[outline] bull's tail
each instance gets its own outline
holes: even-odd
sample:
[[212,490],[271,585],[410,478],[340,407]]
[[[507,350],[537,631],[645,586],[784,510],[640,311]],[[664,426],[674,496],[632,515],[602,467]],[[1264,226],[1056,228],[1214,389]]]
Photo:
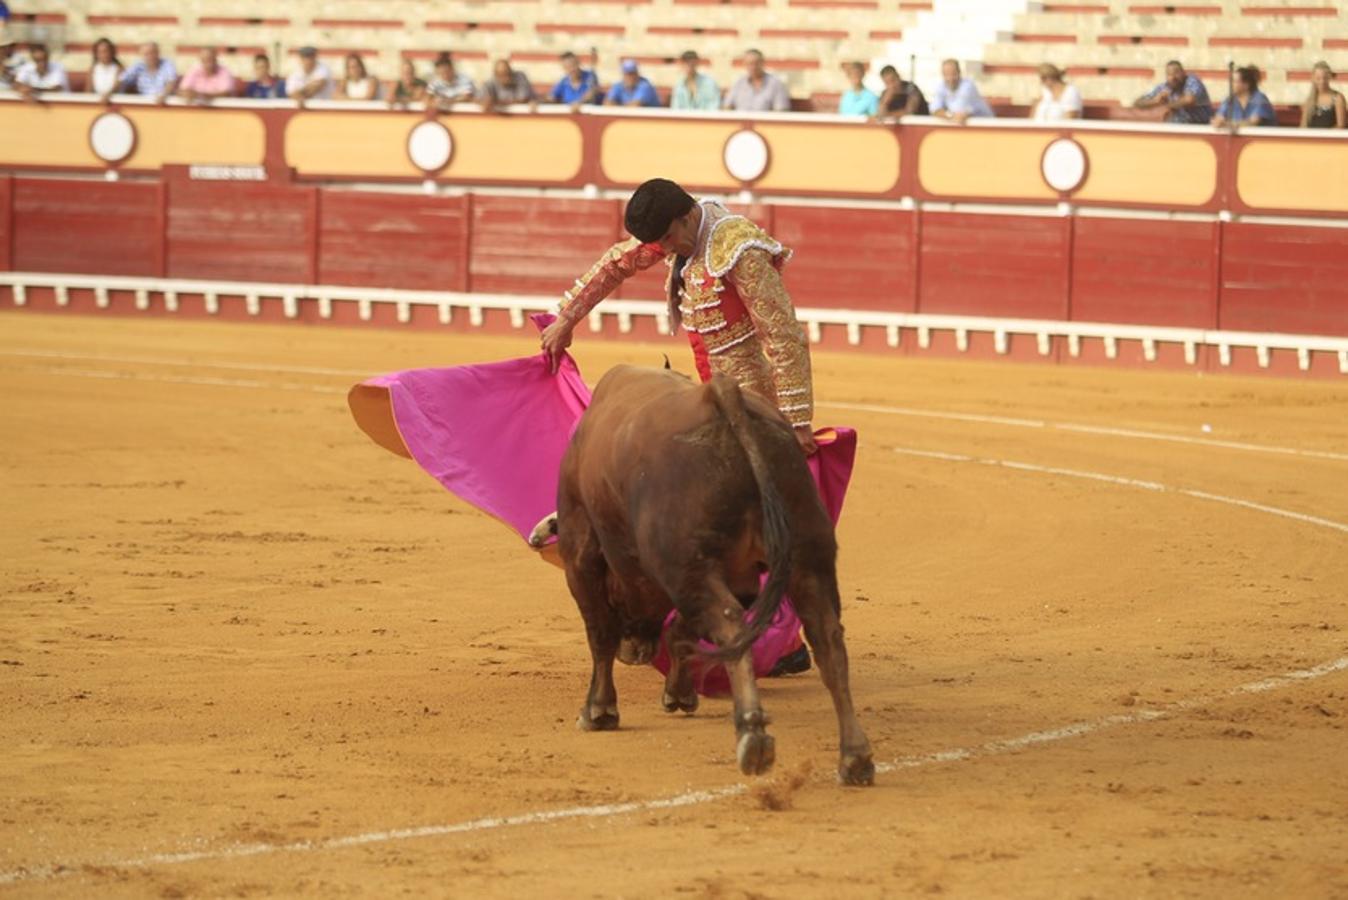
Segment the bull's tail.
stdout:
[[756,598],[748,611],[752,618],[730,644],[710,654],[715,659],[728,660],[738,658],[765,632],[779,609],[789,579],[791,554],[790,526],[785,505],[752,427],[739,386],[731,378],[716,376],[710,383],[710,390],[717,406],[747,458],[760,494],[762,510],[762,536],[769,572]]

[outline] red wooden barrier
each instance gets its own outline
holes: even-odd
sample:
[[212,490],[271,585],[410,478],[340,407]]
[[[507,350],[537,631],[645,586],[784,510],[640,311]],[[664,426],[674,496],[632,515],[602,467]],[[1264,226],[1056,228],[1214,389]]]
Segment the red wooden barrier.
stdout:
[[470,270],[472,291],[488,293],[522,293],[560,296],[617,237],[614,224],[622,205],[615,201],[476,195],[472,202]]
[[17,178],[12,181],[12,253],[10,264],[15,270],[118,275],[160,276],[162,265],[161,184],[110,183],[61,179]]
[[[1301,334],[1348,335],[1348,228],[1293,225],[987,214],[773,204],[741,210],[797,252],[784,277],[798,306],[1102,322]],[[560,296],[622,232],[622,201],[520,196],[391,194],[289,185],[190,181],[179,175],[154,184],[0,176],[0,270],[77,273]],[[663,299],[666,267],[658,266],[623,285],[619,298]],[[220,315],[245,317],[242,297],[221,301]],[[183,298],[182,315],[204,314],[200,299]],[[416,309],[413,322],[434,323],[434,310]],[[373,315],[392,324],[396,311],[379,305]],[[969,353],[991,352],[973,335]],[[108,312],[132,302],[113,296]],[[1010,355],[1021,355],[1023,340],[1014,338]],[[355,316],[355,310],[342,306],[337,316]]]
[[167,277],[299,283],[312,283],[315,273],[316,225],[316,188],[183,180],[168,182],[167,233]]
[[1213,250],[1220,225],[1215,222],[1176,222],[1085,217],[1074,220],[1072,267],[1071,315],[1073,320],[1206,328],[1216,327],[1216,255]]
[[1025,318],[1065,319],[1068,315],[1068,266],[1071,220],[1066,218],[923,212],[921,220],[919,312]]
[[320,192],[317,282],[323,284],[381,287],[420,290],[468,291],[469,268],[470,198],[328,190]]
[[1348,335],[1348,229],[1264,224],[1231,223],[1224,226],[1220,321],[1222,330],[1271,331],[1307,334]]
[[847,209],[776,205],[773,236],[797,252],[786,269],[788,285],[798,304],[818,304],[857,309],[913,312],[916,308],[916,213],[895,210]]
[[13,222],[12,209],[13,178],[9,175],[2,175],[0,179],[0,271],[6,271],[12,269]]

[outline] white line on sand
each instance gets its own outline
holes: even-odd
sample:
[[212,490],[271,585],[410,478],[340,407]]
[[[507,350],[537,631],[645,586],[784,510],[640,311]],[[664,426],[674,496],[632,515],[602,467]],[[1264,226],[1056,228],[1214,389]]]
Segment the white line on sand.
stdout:
[[69,361],[88,361],[160,366],[217,369],[274,373],[369,377],[370,373],[344,369],[288,365],[281,365],[201,358],[177,358],[75,353],[36,349],[0,349],[0,355],[30,358]]
[[[323,851],[406,840],[503,829],[570,820],[606,818],[633,813],[674,809],[711,803],[747,793],[749,784],[736,784],[645,801],[595,805],[526,813],[503,817],[486,817],[454,823],[359,833],[319,840],[278,843],[237,844],[211,849],[158,854],[100,861],[76,861],[16,869],[0,874],[0,885],[45,880],[77,874],[86,866],[117,869],[139,869],[188,863],[230,860],[279,853]],[[1348,670],[1348,655],[1307,668],[1239,685],[1219,693],[1183,700],[1169,705],[1079,722],[973,746],[899,758],[876,766],[880,774],[1014,753],[1112,728],[1166,718],[1228,698],[1277,690]]]
[[822,407],[892,415],[968,422],[1026,428],[1064,431],[1107,436],[1170,442],[1244,451],[1269,453],[1348,462],[1348,453],[1297,448],[1195,437],[1184,435],[1075,423],[1053,422],[1044,420],[930,410],[871,404],[864,404],[818,400],[815,405]]
[[[1348,453],[1277,446],[1077,423],[1055,422],[1036,419],[882,405],[819,400],[816,406],[873,413],[1026,428],[1054,430],[1135,439],[1162,441],[1243,451],[1269,453],[1348,462]],[[86,354],[36,349],[13,348],[0,350],[0,355],[57,360],[75,360],[178,367],[191,367],[290,374],[343,376],[360,378],[367,377],[372,373],[355,370],[318,367],[278,365],[217,360]],[[52,369],[54,375],[61,371]]]
[[1009,469],[1105,482],[1159,492],[1169,492],[1245,508],[1348,533],[1348,525],[1320,517],[1213,493],[1191,489],[1170,487],[1159,483],[1099,473],[1045,466],[1022,462],[978,457],[967,455],[895,446],[894,452],[903,455],[1005,468]]
[[234,379],[199,376],[158,375],[154,374],[104,370],[38,367],[23,367],[16,371],[29,371],[52,375],[110,380],[144,381],[203,386],[294,391],[346,395],[348,390],[322,385],[281,382],[268,382],[244,379]]

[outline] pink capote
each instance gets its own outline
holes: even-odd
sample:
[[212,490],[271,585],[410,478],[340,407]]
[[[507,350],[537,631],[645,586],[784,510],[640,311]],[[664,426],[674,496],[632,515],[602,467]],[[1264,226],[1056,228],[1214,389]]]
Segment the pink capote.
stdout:
[[[557,375],[550,374],[546,355],[541,355],[492,363],[401,371],[369,379],[353,387],[347,400],[358,425],[380,446],[413,459],[453,495],[504,522],[525,541],[536,524],[556,508],[560,463],[572,433],[592,396],[570,355],[562,357]],[[821,451],[808,460],[829,516],[837,524],[855,457],[856,433],[848,428],[817,431]],[[769,628],[752,649],[755,673],[766,676],[778,659],[800,647],[800,621],[786,600]],[[695,685],[702,694],[721,694],[729,688],[725,668],[694,661]],[[667,672],[668,659],[663,649],[654,664]]]

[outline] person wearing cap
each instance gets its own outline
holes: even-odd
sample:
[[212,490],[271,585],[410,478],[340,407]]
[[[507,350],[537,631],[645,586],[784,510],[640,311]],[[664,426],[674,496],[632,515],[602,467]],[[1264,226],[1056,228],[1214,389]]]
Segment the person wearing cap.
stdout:
[[622,78],[611,87],[604,99],[604,105],[613,106],[644,107],[656,107],[660,105],[659,96],[651,82],[640,74],[637,62],[632,59],[625,59],[621,64]]
[[704,382],[721,373],[772,403],[793,427],[799,445],[809,455],[818,448],[812,434],[813,398],[809,346],[780,273],[791,252],[751,221],[714,200],[696,200],[671,180],[656,178],[639,185],[626,206],[625,225],[632,237],[613,246],[562,298],[556,320],[542,332],[541,343],[555,371],[562,352],[570,345],[576,326],[627,278],[664,260],[671,267],[666,286],[669,319],[675,330],[681,325],[688,335],[698,373]]
[[675,83],[671,96],[670,108],[678,110],[691,110],[714,111],[721,109],[721,92],[715,81],[709,76],[698,71],[700,57],[696,51],[689,50],[680,55],[679,61],[684,75]]
[[329,68],[317,58],[317,49],[311,46],[305,46],[298,51],[298,64],[287,77],[285,86],[286,96],[301,103],[307,100],[318,99],[323,100],[332,98],[334,87],[333,77]]
[[154,99],[162,105],[174,91],[178,81],[178,73],[172,61],[161,58],[158,43],[148,42],[141,46],[141,59],[131,65],[123,74],[117,86],[119,92],[134,87],[137,94]]

